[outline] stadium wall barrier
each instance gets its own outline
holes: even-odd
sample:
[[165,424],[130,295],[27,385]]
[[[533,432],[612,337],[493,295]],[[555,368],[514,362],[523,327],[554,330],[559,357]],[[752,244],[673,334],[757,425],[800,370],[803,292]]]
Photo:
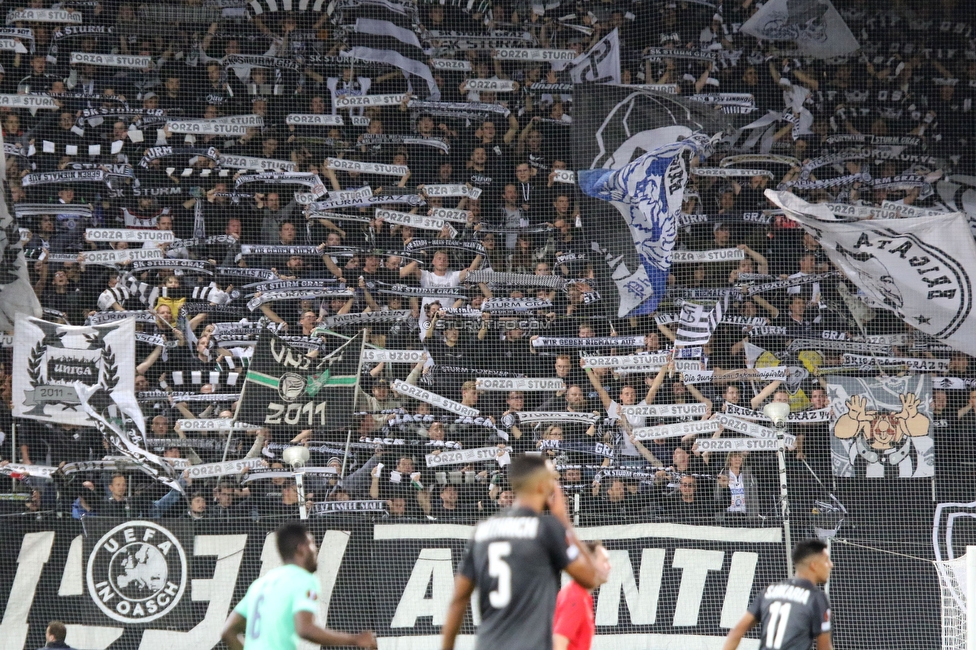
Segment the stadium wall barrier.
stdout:
[[[280,563],[270,522],[165,520],[129,521],[93,518],[80,522],[70,519],[5,521],[0,540],[0,604],[5,604],[0,629],[0,650],[34,649],[43,645],[45,625],[52,619],[67,623],[69,645],[81,649],[144,650],[216,647],[227,614],[255,579]],[[583,539],[602,539],[610,552],[614,569],[609,581],[596,595],[597,648],[720,648],[725,635],[761,588],[786,576],[786,557],[779,528],[730,528],[661,523],[585,527],[578,531]],[[383,650],[418,650],[436,647],[453,587],[453,573],[460,561],[472,527],[447,524],[371,524],[340,515],[309,522],[319,544],[320,619],[341,630],[375,629]],[[852,626],[846,633],[850,647],[877,647],[852,625],[860,616],[856,598],[850,598],[841,620]],[[474,621],[470,613],[457,648],[473,648]],[[870,593],[867,573],[852,580]],[[741,647],[754,650],[759,642],[747,640]]]

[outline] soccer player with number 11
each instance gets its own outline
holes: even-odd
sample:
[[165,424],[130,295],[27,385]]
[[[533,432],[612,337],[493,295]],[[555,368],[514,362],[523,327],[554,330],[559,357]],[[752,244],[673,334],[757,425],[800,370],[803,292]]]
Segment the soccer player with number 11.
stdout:
[[798,542],[791,553],[795,569],[795,577],[770,586],[756,598],[743,617],[730,632],[722,650],[736,650],[742,638],[757,622],[761,623],[760,650],[809,650],[816,640],[816,650],[832,650],[831,619],[828,596],[818,587],[828,581],[833,564],[826,543],[815,538]]

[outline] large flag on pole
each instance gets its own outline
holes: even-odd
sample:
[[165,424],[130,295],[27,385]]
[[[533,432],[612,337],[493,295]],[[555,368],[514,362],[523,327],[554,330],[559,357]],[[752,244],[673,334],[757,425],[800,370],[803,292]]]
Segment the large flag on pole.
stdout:
[[330,353],[313,358],[307,356],[307,350],[291,347],[283,340],[266,330],[261,333],[247,372],[237,420],[243,422],[285,432],[293,436],[306,429],[324,430],[329,433],[346,432],[352,423],[363,341],[362,333],[345,341]]
[[[16,317],[20,314],[39,318],[42,314],[42,308],[30,282],[17,224],[9,212],[6,200],[6,156],[1,156],[0,161],[0,331],[9,332],[13,330]],[[0,133],[0,146],[4,140]]]
[[[575,167],[579,171],[581,188],[587,170],[600,170],[585,183],[594,199],[584,199],[583,209],[593,217],[584,221],[585,238],[593,242],[594,251],[604,256],[609,268],[610,279],[619,299],[618,316],[647,314],[654,310],[664,291],[675,234],[673,218],[680,210],[687,169],[683,162],[670,165],[683,152],[700,148],[701,140],[686,140],[695,133],[711,135],[735,130],[726,116],[704,105],[666,94],[622,86],[581,84],[574,91],[573,151]],[[608,182],[619,183],[625,175],[644,198],[632,193],[627,199],[622,186],[607,193]],[[656,158],[644,158],[638,167],[611,179],[602,172],[622,169],[649,152],[655,152]],[[674,175],[666,182],[660,182],[670,167]],[[620,196],[607,203],[594,198],[607,199],[610,194]],[[680,141],[679,149],[660,149]],[[653,174],[646,182],[641,182],[642,174]]]
[[824,213],[823,207],[809,204],[790,193],[766,190],[765,195],[817,239],[833,264],[877,306],[891,311],[908,324],[970,355],[976,355],[976,318],[973,313],[973,281],[967,268],[976,258],[976,244],[964,215],[958,212],[925,217],[844,222]]
[[632,277],[617,285],[620,301],[618,317],[652,314],[665,292],[677,230],[677,217],[681,210],[684,189],[688,178],[688,166],[685,154],[696,155],[707,151],[708,137],[700,134],[690,136],[681,142],[663,146],[642,156],[619,170],[582,170],[578,175],[580,189],[589,196],[612,202],[623,215],[629,227],[646,280]]
[[794,41],[799,51],[810,57],[825,59],[847,55],[859,49],[858,42],[840,15],[829,0],[770,0],[757,11],[741,28],[742,32],[762,40],[781,41]]

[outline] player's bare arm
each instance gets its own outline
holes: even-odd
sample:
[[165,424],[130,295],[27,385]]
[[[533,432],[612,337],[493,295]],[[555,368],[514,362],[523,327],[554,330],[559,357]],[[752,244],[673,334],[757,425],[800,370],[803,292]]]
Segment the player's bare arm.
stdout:
[[246,626],[246,619],[236,612],[232,612],[225,623],[225,626],[221,634],[222,640],[229,650],[243,650],[243,643],[240,638],[245,634]]
[[376,648],[377,644],[375,636],[371,631],[366,631],[356,634],[345,633],[321,627],[315,624],[313,612],[301,611],[294,615],[295,632],[303,639],[324,646],[350,646],[362,648]]
[[455,641],[463,621],[464,615],[475,586],[474,582],[462,574],[455,577],[455,585],[454,592],[443,629],[443,639],[442,650],[453,650]]
[[757,620],[751,613],[747,612],[740,620],[730,631],[723,646],[723,650],[736,650],[741,640],[750,629],[756,624]]
[[557,482],[549,502],[550,513],[562,523],[566,530],[567,542],[578,549],[579,554],[570,564],[565,567],[565,571],[582,586],[587,589],[593,589],[606,582],[608,576],[601,573],[594,558],[585,545],[581,544],[576,535],[570,519],[566,510],[565,501],[561,487]]
[[827,632],[819,635],[817,639],[817,650],[833,650],[832,639],[831,633]]

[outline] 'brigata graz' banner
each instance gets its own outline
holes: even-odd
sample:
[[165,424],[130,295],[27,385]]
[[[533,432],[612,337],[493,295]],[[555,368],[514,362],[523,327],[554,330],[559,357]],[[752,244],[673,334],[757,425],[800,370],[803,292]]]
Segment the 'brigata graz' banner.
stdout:
[[[272,533],[276,523],[233,520],[191,522],[186,517],[148,521],[86,518],[84,526],[75,520],[15,520],[0,534],[0,552],[11,561],[0,564],[0,603],[7,604],[0,630],[0,649],[9,650],[33,649],[44,645],[44,629],[51,619],[68,624],[67,642],[74,647],[132,650],[151,648],[216,648],[225,617],[255,579],[280,564]],[[655,641],[654,647],[717,647],[761,588],[785,577],[786,563],[780,528],[724,528],[659,522],[578,529],[582,539],[602,539],[610,552],[613,568],[608,582],[595,594],[597,635],[594,648],[633,647],[634,634]],[[454,524],[388,524],[382,515],[333,513],[308,521],[318,543],[319,622],[343,630],[375,629],[382,647],[436,648],[453,589],[453,579],[473,528]],[[458,647],[470,647],[477,620],[468,610]]]

